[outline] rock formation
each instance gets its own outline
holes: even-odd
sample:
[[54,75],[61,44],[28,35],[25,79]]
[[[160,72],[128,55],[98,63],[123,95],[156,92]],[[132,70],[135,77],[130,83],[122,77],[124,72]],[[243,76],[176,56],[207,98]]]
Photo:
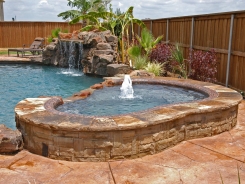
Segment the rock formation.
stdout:
[[117,47],[118,39],[116,36],[112,35],[110,31],[96,32],[92,31],[88,32],[84,32],[62,33],[59,34],[59,39],[54,39],[45,49],[43,53],[43,63],[48,64],[54,65],[62,67],[70,67],[72,64],[72,67],[78,67],[82,66],[84,74],[94,74],[103,76],[107,76],[107,65],[117,63]]

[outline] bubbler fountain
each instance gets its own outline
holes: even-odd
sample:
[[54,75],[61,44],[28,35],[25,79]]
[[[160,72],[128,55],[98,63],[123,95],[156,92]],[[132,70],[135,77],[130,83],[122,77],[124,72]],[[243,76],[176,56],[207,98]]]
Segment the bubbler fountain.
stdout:
[[120,89],[121,91],[120,99],[121,98],[134,98],[134,91],[132,85],[132,81],[130,77],[130,75],[125,75],[124,78],[124,80]]

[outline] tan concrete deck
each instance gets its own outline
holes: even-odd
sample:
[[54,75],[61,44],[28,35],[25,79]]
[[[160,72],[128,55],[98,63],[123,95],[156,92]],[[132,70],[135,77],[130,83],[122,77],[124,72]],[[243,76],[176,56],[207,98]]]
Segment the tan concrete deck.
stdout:
[[235,128],[228,132],[223,133],[213,137],[192,140],[183,142],[176,146],[154,155],[144,157],[139,159],[96,163],[97,162],[72,162],[53,160],[32,154],[25,150],[13,156],[0,155],[0,184],[10,183],[19,184],[29,183],[34,184],[45,183],[50,183],[61,184],[65,183],[76,184],[84,183],[88,184],[93,183],[107,184],[105,183],[130,184],[176,184],[180,183],[187,184],[213,184],[222,183],[221,174],[224,184],[234,184],[238,183],[238,168],[240,173],[241,183],[245,182],[245,100],[239,106],[238,122]]

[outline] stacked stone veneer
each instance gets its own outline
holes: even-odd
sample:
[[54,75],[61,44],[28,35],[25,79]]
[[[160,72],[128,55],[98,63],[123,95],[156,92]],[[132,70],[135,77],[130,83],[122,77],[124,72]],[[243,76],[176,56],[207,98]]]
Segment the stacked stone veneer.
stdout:
[[[54,108],[63,103],[62,99],[57,97],[49,98],[26,99],[20,102],[15,108],[17,125],[18,129],[22,132],[24,138],[25,148],[34,153],[56,159],[75,161],[105,161],[115,159],[135,158],[156,153],[173,146],[183,141],[187,140],[215,135],[229,130],[236,125],[237,119],[238,104],[242,99],[241,95],[235,91],[218,85],[188,80],[174,79],[155,78],[153,79],[134,79],[132,83],[141,82],[177,85],[194,88],[204,91],[211,96],[204,100],[190,103],[178,104],[162,107],[147,110],[147,111],[115,116],[101,117],[74,115],[56,111]],[[118,80],[112,80],[113,84],[121,83]]]
[[[116,36],[112,35],[110,31],[106,31],[100,32],[91,31],[89,32],[84,32],[64,33],[60,33],[59,39],[53,39],[53,42],[46,46],[43,52],[43,63],[45,64],[56,65],[62,67],[68,67],[68,60],[71,54],[73,54],[74,59],[76,63],[79,63],[74,67],[82,66],[84,74],[94,74],[103,76],[107,76],[107,65],[117,63],[117,55],[118,57],[117,49],[118,39]],[[71,51],[71,43],[73,44],[74,49],[75,50]]]

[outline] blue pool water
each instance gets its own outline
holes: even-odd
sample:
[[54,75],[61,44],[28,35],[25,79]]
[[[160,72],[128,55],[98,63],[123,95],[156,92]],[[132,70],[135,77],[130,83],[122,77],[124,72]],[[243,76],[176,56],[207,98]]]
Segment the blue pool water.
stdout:
[[16,104],[20,101],[26,98],[34,98],[40,96],[59,96],[66,97],[70,96],[74,93],[87,88],[92,85],[96,83],[103,81],[102,78],[90,77],[83,75],[82,71],[64,69],[55,67],[48,66],[30,65],[6,65],[0,64],[0,124],[4,124],[10,128],[15,129],[15,124],[14,109]]
[[120,86],[108,87],[100,90],[96,90],[92,95],[87,98],[83,100],[79,100],[74,102],[66,103],[58,107],[57,110],[64,112],[76,114],[93,115],[100,115],[104,116],[109,115],[124,114],[144,110],[155,107],[160,106],[176,103],[190,102],[191,101],[205,99],[208,95],[190,89],[172,86],[167,85],[133,84],[134,94],[134,98],[124,99],[126,98],[120,98]]

